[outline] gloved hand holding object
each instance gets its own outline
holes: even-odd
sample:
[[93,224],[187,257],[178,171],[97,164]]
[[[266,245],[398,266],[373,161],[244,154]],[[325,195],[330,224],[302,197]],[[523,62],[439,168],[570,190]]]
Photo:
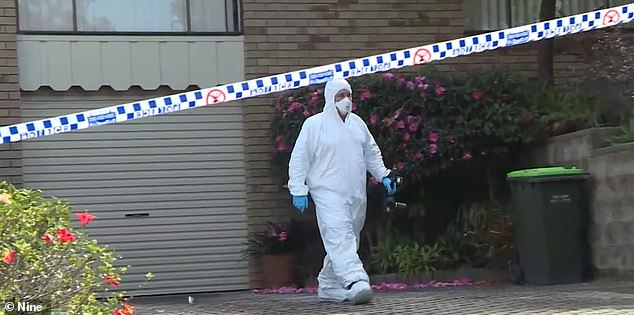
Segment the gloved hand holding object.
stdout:
[[293,204],[295,208],[297,208],[302,214],[308,207],[308,196],[293,196]]
[[395,181],[393,180],[388,176],[388,177],[383,178],[383,180],[382,182],[387,192],[387,194],[391,196],[395,194],[396,193],[397,185]]
[[372,297],[372,290],[369,284],[369,278],[357,253],[360,241],[360,234],[366,218],[367,198],[366,188],[368,171],[375,179],[382,181],[390,193],[396,193],[395,181],[391,178],[387,178],[391,172],[385,167],[380,150],[364,121],[357,115],[352,112],[352,91],[348,81],[341,79],[327,81],[324,92],[325,104],[323,111],[306,119],[302,127],[293,149],[289,163],[289,176],[288,187],[293,199],[293,203],[299,210],[304,204],[304,200],[296,197],[310,195],[315,205],[318,226],[326,253],[321,271],[318,276],[318,295],[320,299],[339,302],[350,301],[356,304],[368,303]]

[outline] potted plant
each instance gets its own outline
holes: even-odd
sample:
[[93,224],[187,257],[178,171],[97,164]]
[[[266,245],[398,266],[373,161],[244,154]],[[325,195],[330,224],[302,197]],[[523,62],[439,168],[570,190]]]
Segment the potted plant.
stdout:
[[295,248],[295,242],[293,242],[287,226],[283,224],[276,224],[268,221],[267,230],[250,233],[248,240],[247,248],[244,251],[244,257],[247,258],[253,257],[261,259],[264,278],[267,287],[287,287],[292,286],[295,282],[295,273],[296,259],[294,254]]

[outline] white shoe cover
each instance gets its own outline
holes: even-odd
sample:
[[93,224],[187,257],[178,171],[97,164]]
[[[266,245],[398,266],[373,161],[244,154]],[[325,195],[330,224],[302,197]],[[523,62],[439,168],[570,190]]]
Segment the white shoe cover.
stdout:
[[346,301],[348,294],[348,290],[347,290],[343,288],[319,288],[318,291],[318,296],[320,300],[320,301],[329,302],[336,302],[338,303]]
[[372,291],[371,287],[368,282],[364,281],[359,281],[354,284],[348,292],[348,300],[355,304],[365,304],[369,303],[372,298]]

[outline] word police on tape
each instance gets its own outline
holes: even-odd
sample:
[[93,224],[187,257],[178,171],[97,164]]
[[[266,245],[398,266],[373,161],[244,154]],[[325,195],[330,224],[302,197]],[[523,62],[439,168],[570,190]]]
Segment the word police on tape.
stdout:
[[356,59],[235,83],[126,104],[17,124],[0,128],[0,143],[14,142],[135,119],[168,113],[193,108],[218,104],[326,82],[335,79],[353,77],[437,61],[505,47],[509,47],[559,36],[588,31],[630,22],[634,19],[634,3],[625,5],[568,16],[555,19],[433,44]]

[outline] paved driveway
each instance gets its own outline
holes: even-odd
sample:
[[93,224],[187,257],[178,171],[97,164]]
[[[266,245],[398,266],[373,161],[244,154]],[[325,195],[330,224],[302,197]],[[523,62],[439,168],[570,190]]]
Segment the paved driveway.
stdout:
[[465,314],[499,315],[506,314],[634,314],[634,282],[601,281],[592,283],[560,286],[536,287],[501,285],[493,285],[478,287],[433,288],[417,289],[405,291],[376,291],[372,304],[362,306],[344,305],[318,302],[316,294],[256,294],[245,292],[195,295],[195,304],[188,304],[186,295],[135,298],[132,302],[137,306],[138,314],[200,315],[209,314],[438,314],[458,315]]

